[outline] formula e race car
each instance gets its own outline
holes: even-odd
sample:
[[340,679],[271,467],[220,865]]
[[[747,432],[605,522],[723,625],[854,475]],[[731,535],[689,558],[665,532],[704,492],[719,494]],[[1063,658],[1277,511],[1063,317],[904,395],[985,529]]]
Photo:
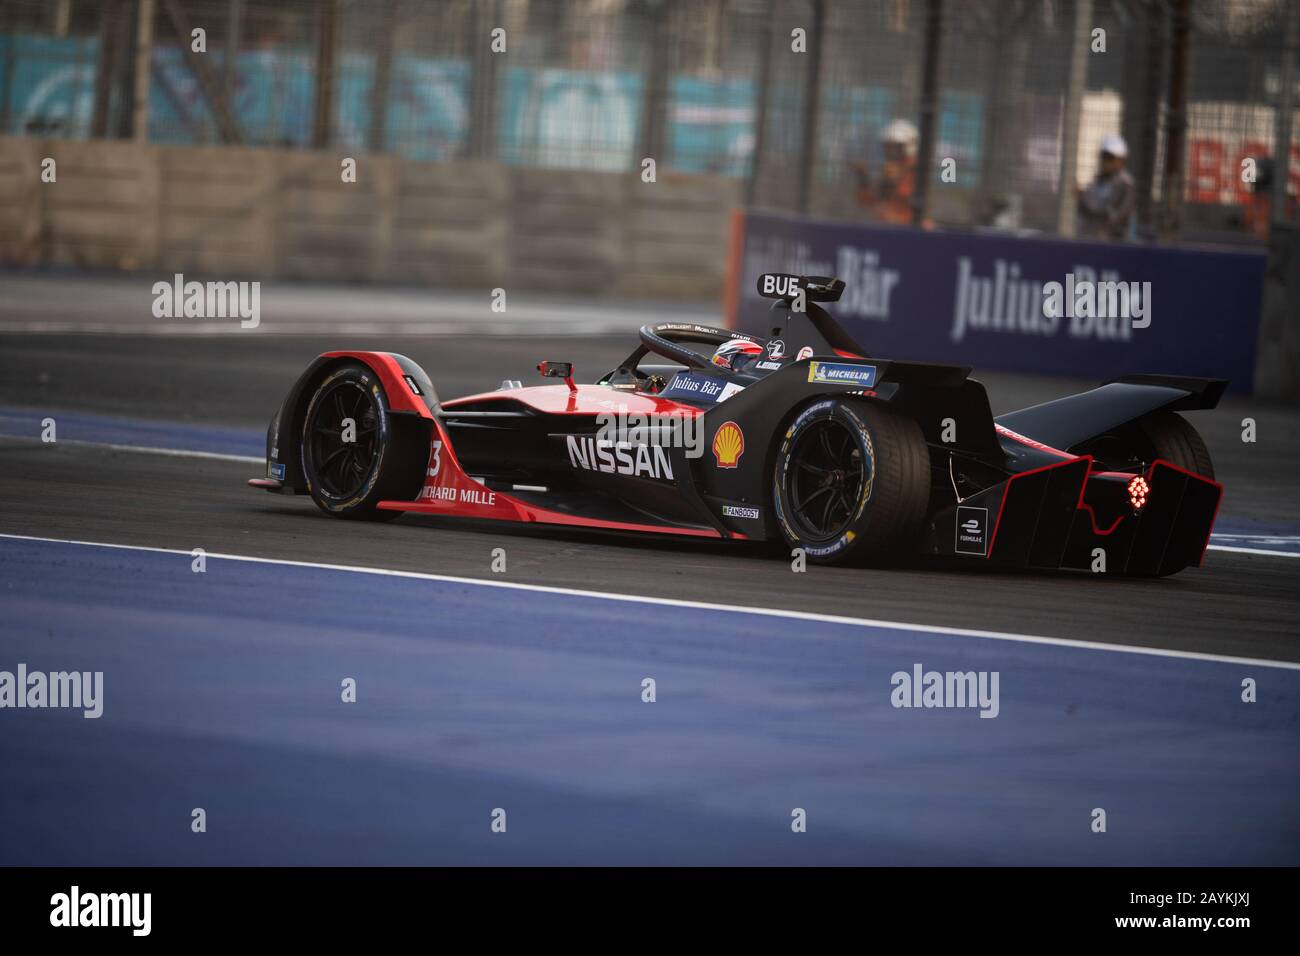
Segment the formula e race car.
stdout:
[[1225,381],[1150,375],[1125,377],[1078,394],[993,418],[985,389],[964,367],[870,357],[819,304],[837,301],[845,285],[838,279],[767,273],[759,278],[759,293],[772,300],[766,337],[676,321],[644,326],[632,354],[593,384],[576,384],[570,363],[543,360],[539,372],[559,382],[530,387],[507,381],[496,391],[441,402],[426,371],[405,356],[375,352],[331,352],[318,357],[293,385],[267,431],[267,476],[248,483],[278,493],[309,494],[322,510],[336,517],[386,519],[404,512],[678,535],[780,542],[814,562],[838,563],[923,554],[1027,568],[1087,570],[1149,576],[1170,574],[1202,560],[1222,493],[1204,442],[1178,411],[1214,408],[1227,385]]

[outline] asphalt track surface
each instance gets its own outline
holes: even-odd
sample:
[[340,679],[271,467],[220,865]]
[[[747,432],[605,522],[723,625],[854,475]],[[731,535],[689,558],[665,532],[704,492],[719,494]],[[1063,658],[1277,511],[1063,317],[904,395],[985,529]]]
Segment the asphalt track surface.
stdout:
[[[632,336],[567,338],[347,335],[0,335],[0,487],[0,534],[57,540],[0,539],[4,584],[0,666],[105,671],[106,716],[93,722],[71,712],[5,711],[0,761],[18,771],[0,795],[1,862],[1300,863],[1300,671],[1263,662],[1300,662],[1300,558],[1213,549],[1204,566],[1158,582],[931,567],[792,570],[766,548],[406,517],[380,526],[329,520],[307,501],[255,493],[242,483],[259,469],[240,460],[113,450],[105,445],[146,445],[227,455],[257,454],[266,420],[293,377],[320,350],[356,346],[405,352],[425,365],[444,398],[531,376],[538,359],[573,360],[588,379],[630,352]],[[1239,397],[1196,417],[1227,489],[1220,526],[1261,551],[1293,549],[1300,513],[1295,481],[1300,415]],[[890,707],[890,675],[919,663],[927,669],[1000,671],[1000,715]],[[985,374],[997,412],[1068,393],[1079,384]],[[779,616],[601,598],[599,594],[783,611]],[[211,558],[204,575],[190,571],[191,549],[293,564]],[[207,805],[214,824],[203,838],[189,833],[189,808]],[[60,423],[60,443],[40,444],[33,427],[48,414]],[[340,677],[358,678],[358,704],[338,703]],[[808,834],[790,834],[791,807],[809,810]],[[489,812],[507,809],[509,834],[491,834]],[[1090,833],[1093,807],[1108,809],[1109,833]],[[406,577],[321,568],[319,564],[415,573]],[[1258,681],[1258,703],[1240,703],[1242,679]],[[1259,442],[1240,442],[1244,416],[1256,418]],[[657,703],[640,701],[645,676],[658,681]],[[1094,643],[1154,649],[1155,655],[1097,649]],[[506,574],[490,571],[495,548],[506,550]],[[114,549],[59,543],[67,540],[134,546]]]

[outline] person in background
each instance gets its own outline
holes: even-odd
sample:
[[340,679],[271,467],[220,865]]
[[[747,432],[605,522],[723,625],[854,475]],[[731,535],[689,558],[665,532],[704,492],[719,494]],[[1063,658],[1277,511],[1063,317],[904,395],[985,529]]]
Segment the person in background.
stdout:
[[1136,183],[1125,168],[1128,147],[1122,137],[1111,133],[1103,138],[1100,149],[1100,167],[1092,183],[1078,192],[1079,234],[1086,237],[1119,240],[1132,238],[1134,231],[1134,213],[1137,196]]
[[916,168],[919,136],[916,126],[905,119],[895,119],[882,129],[880,136],[884,162],[880,176],[873,178],[865,163],[856,163],[853,168],[858,180],[857,200],[868,208],[876,221],[895,224],[911,224],[913,220],[912,202],[916,184]]
[[[1256,159],[1257,170],[1256,178],[1251,187],[1251,197],[1242,205],[1241,222],[1243,228],[1252,238],[1264,242],[1268,241],[1271,226],[1272,190],[1278,186],[1273,159],[1269,156],[1261,156]],[[1283,211],[1284,221],[1295,222],[1297,215],[1297,197],[1287,184],[1287,196]]]

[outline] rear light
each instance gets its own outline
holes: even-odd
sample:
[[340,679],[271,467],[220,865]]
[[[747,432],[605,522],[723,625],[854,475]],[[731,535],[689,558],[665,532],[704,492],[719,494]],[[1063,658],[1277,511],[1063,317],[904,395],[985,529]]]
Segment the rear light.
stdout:
[[1145,504],[1149,495],[1150,490],[1145,478],[1138,476],[1132,479],[1128,484],[1127,488],[1132,506],[1135,510],[1142,508]]

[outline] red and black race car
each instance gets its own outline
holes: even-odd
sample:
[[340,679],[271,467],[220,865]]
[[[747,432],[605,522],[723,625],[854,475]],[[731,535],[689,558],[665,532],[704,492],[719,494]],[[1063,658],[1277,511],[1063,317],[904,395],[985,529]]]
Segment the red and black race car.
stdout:
[[1134,575],[1166,575],[1201,562],[1222,494],[1205,443],[1177,411],[1215,407],[1225,381],[1138,375],[994,419],[984,387],[963,367],[870,357],[818,303],[837,301],[845,285],[838,279],[769,274],[759,278],[759,292],[773,301],[767,337],[675,321],[642,327],[633,353],[594,384],[575,384],[569,363],[543,361],[538,371],[560,382],[530,388],[509,381],[496,391],[441,402],[426,371],[401,354],[333,351],[316,359],[294,384],[267,431],[267,476],[248,483],[278,493],[309,494],[322,510],[337,517],[386,519],[405,512],[679,535],[781,542],[815,562],[836,563],[920,553],[1029,568],[1097,570]]

